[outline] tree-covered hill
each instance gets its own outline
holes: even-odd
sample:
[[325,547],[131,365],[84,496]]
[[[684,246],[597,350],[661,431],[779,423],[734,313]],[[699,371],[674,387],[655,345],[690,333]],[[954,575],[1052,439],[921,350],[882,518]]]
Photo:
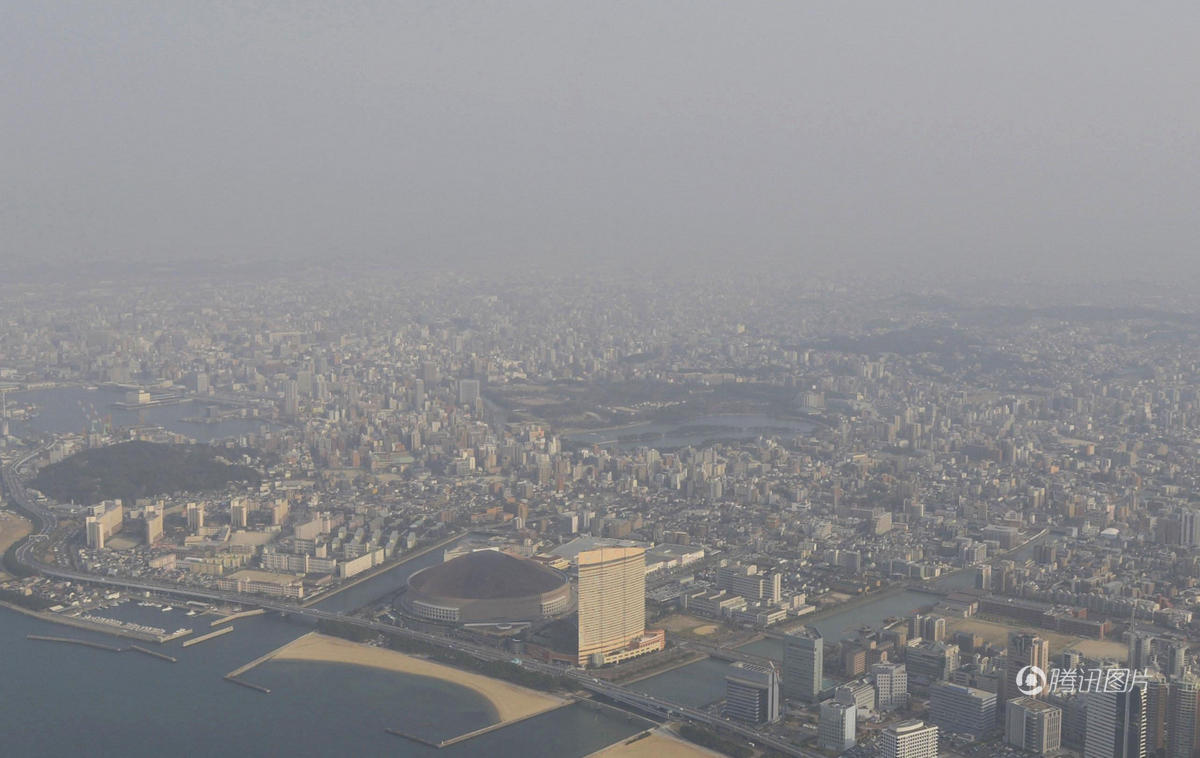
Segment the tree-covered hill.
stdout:
[[231,450],[204,445],[171,445],[137,441],[86,450],[42,469],[30,485],[57,501],[91,504],[107,499],[120,498],[130,504],[136,498],[179,492],[196,492],[222,489],[231,482],[257,484],[261,479],[260,472],[251,466],[228,463],[229,458],[240,460],[245,454],[257,459],[255,451],[244,449]]

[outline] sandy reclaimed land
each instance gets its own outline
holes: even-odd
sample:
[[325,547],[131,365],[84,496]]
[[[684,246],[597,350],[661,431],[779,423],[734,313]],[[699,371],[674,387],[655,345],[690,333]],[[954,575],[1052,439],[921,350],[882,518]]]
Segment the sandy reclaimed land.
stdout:
[[1122,643],[1109,640],[1096,640],[1084,637],[1072,636],[1038,628],[1015,622],[1010,624],[1001,623],[975,618],[947,618],[947,637],[951,636],[956,631],[966,631],[979,635],[987,642],[1003,647],[1007,646],[1009,631],[1031,631],[1048,640],[1051,655],[1056,655],[1066,649],[1076,649],[1089,657],[1108,657],[1123,661],[1128,655],[1127,647]]
[[[29,534],[31,530],[31,524],[27,519],[8,511],[0,510],[0,554],[7,550],[12,544]],[[0,568],[0,578],[6,578],[7,574]]]
[[566,700],[472,672],[390,650],[315,633],[310,633],[279,649],[265,659],[313,661],[361,665],[386,670],[434,678],[466,687],[488,699],[497,710],[500,723],[520,719],[567,704]]
[[665,731],[655,730],[650,736],[639,739],[631,743],[625,741],[610,746],[592,754],[587,758],[706,758],[722,754],[683,740]]

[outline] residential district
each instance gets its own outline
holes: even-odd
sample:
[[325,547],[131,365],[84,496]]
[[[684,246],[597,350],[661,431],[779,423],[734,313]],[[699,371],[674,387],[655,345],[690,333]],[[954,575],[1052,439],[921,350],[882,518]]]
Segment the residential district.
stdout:
[[[253,467],[260,476],[214,489],[57,498],[29,489],[33,506],[53,515],[53,529],[19,543],[30,562],[94,576],[310,604],[415,555],[438,557],[395,593],[357,613],[388,624],[447,635],[636,689],[638,680],[705,658],[726,662],[723,695],[700,708],[810,756],[1081,755],[1090,758],[1200,755],[1200,679],[1194,674],[1200,580],[1199,419],[1196,302],[1190,293],[1163,295],[1149,308],[1137,290],[1047,294],[1030,285],[895,289],[864,281],[782,281],[766,275],[671,272],[671,276],[391,273],[365,278],[297,272],[264,280],[217,274],[186,286],[152,276],[0,288],[0,449],[7,472],[31,488],[39,471],[90,451],[131,443],[211,442],[220,462]],[[104,584],[20,571],[7,560],[3,594],[78,620],[111,597]],[[856,609],[865,622],[831,630],[822,621]],[[917,598],[877,619],[869,609],[889,598]]]

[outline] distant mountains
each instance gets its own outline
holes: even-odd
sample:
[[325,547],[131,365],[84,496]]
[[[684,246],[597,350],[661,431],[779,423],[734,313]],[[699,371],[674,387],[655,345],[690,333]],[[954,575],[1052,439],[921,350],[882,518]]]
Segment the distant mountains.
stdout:
[[195,492],[224,489],[229,483],[259,484],[261,473],[254,467],[230,462],[248,455],[255,461],[259,457],[256,451],[244,448],[230,449],[197,444],[173,445],[137,441],[86,450],[42,469],[30,485],[56,501],[89,504],[118,497],[131,505],[134,499],[178,492]]

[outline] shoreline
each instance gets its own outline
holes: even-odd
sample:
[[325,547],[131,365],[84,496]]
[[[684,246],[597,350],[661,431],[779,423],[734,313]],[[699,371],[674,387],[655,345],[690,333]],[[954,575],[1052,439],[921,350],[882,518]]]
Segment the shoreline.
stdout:
[[569,699],[531,689],[438,662],[385,648],[371,646],[312,631],[234,670],[230,675],[241,675],[270,660],[336,663],[363,666],[379,670],[432,678],[467,688],[488,701],[497,713],[497,724],[504,725],[557,709],[570,703]]

